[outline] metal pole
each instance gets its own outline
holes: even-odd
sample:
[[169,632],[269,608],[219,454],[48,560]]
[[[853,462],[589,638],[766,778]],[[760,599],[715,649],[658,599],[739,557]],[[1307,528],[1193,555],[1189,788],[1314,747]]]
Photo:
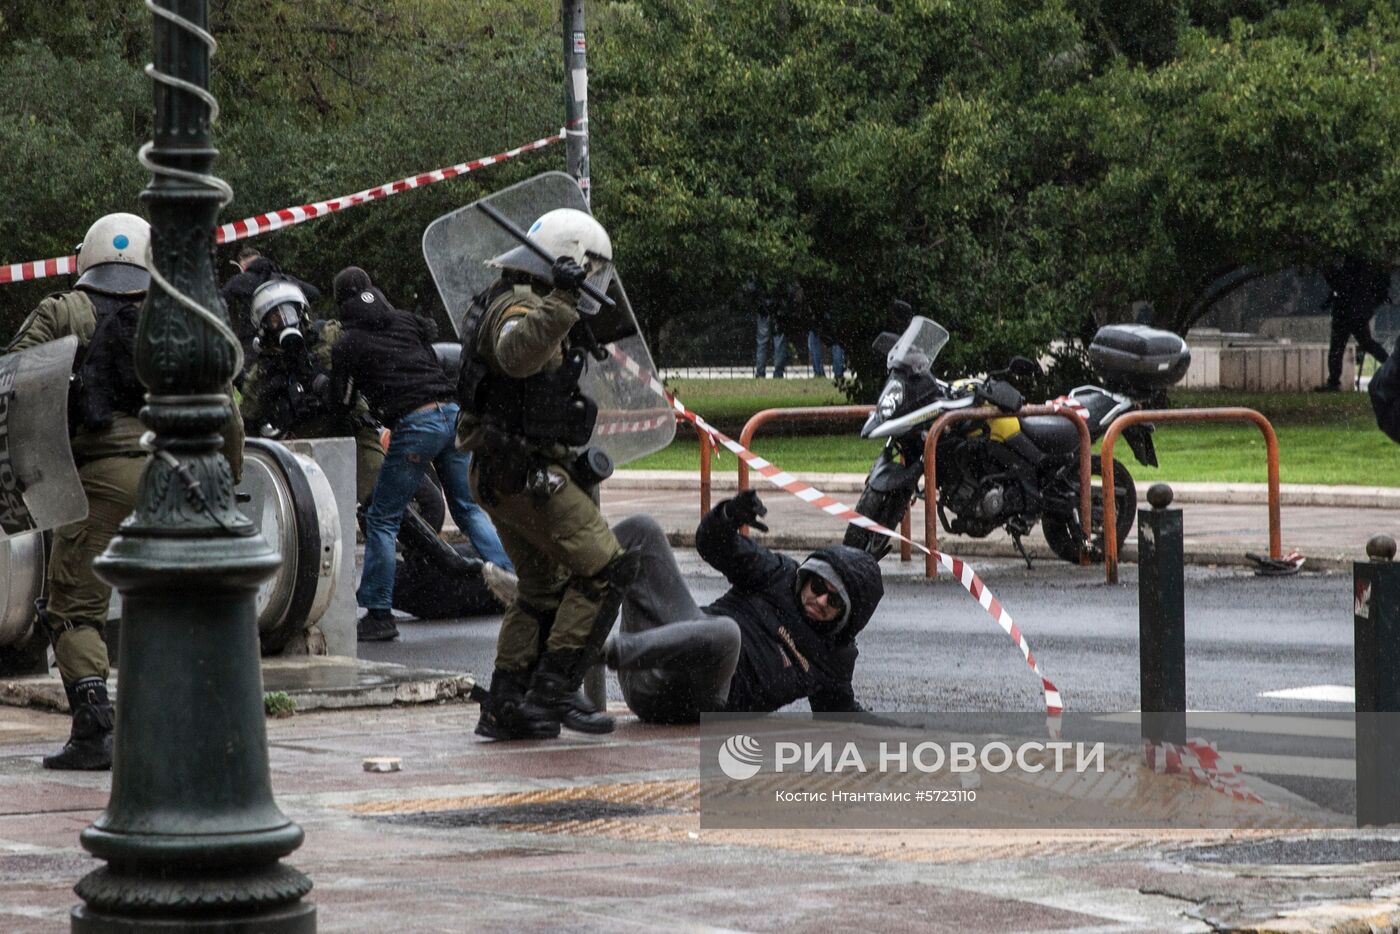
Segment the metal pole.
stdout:
[[583,0],[561,0],[565,70],[566,156],[567,173],[578,181],[586,202],[591,203],[591,182],[590,173],[585,20]]
[[315,931],[315,905],[301,900],[312,889],[308,877],[279,861],[302,844],[303,831],[278,810],[271,792],[254,601],[256,589],[281,560],[236,507],[231,469],[221,452],[221,431],[232,411],[228,388],[240,355],[214,281],[212,228],[230,191],[209,173],[215,155],[210,131],[216,105],[207,91],[212,37],[207,32],[206,0],[157,0],[154,15],[155,140],[145,161],[154,178],[142,194],[152,219],[152,282],[137,331],[136,370],[148,393],[142,419],[155,435],[131,515],[94,567],[122,592],[123,612],[111,795],[105,812],[81,834],[82,846],[107,864],[86,875],[74,889],[85,903],[72,910],[73,932],[203,931],[280,933]]
[[1396,542],[1391,536],[1377,535],[1367,543],[1368,562],[1354,562],[1354,638],[1356,701],[1356,826],[1400,824],[1400,738],[1394,729],[1400,718],[1400,565],[1395,564]]
[[1142,739],[1154,743],[1185,744],[1186,681],[1185,676],[1184,540],[1182,510],[1168,508],[1174,495],[1169,485],[1157,483],[1146,494],[1152,508],[1138,511],[1139,559],[1140,704]]

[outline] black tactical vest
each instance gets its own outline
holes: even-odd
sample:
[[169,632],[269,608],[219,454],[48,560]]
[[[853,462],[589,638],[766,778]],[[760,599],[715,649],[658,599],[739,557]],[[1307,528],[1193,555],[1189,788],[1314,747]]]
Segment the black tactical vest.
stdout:
[[517,379],[492,371],[476,350],[481,325],[491,305],[513,286],[499,284],[476,298],[463,327],[464,360],[458,383],[459,405],[504,432],[538,445],[561,444],[571,448],[586,445],[592,434],[597,418],[597,404],[582,392],[579,385],[587,356],[583,348],[566,344],[563,364],[556,369]]

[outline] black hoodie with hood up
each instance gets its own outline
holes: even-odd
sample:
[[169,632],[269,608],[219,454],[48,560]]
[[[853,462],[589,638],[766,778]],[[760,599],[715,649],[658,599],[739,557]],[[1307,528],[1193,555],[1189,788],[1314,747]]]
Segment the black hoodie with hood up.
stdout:
[[806,696],[814,712],[855,711],[862,709],[855,701],[851,681],[858,652],[854,639],[869,621],[884,593],[878,562],[866,552],[842,545],[829,546],[812,554],[837,572],[849,598],[848,614],[824,628],[804,617],[799,597],[800,576],[798,563],[738,534],[739,524],[728,515],[726,500],[703,518],[695,536],[700,557],[725,575],[732,588],[704,611],[733,618],[741,629],[741,650],[726,706],[726,711],[774,711]]
[[356,390],[362,394],[374,414],[391,430],[401,417],[429,403],[455,401],[455,386],[436,358],[431,345],[437,331],[432,321],[409,312],[394,308],[361,268],[350,266],[335,277],[334,292],[343,332],[332,349],[332,383],[337,399],[349,399]]

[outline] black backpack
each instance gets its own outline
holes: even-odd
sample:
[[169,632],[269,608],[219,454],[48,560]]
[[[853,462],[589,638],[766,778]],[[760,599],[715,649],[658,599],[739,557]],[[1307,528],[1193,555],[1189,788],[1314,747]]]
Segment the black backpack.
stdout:
[[70,386],[69,407],[70,435],[80,430],[99,431],[110,427],[117,413],[137,415],[144,402],[145,390],[137,377],[134,361],[139,308],[129,301],[96,294],[89,296],[96,308],[96,327],[86,346],[80,349],[74,363],[74,378]]

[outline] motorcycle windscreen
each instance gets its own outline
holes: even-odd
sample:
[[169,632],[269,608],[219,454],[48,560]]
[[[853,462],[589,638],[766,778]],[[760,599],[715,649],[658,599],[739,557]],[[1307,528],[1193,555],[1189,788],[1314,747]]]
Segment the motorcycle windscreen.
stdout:
[[55,528],[87,517],[88,505],[73,457],[67,430],[68,390],[79,339],[71,336],[0,357],[0,538]]
[[914,316],[887,356],[887,366],[891,369],[902,364],[917,370],[926,365],[930,367],[949,338],[949,334],[943,327],[929,319],[921,316]]
[[[604,362],[590,358],[580,385],[599,407],[598,421],[589,443],[605,450],[616,464],[624,464],[668,446],[675,435],[675,414],[668,401],[652,387],[655,366],[619,277],[612,267],[596,284],[604,284],[616,307],[603,310],[589,321],[596,337],[610,353]],[[475,202],[432,221],[423,234],[423,254],[458,337],[475,295],[485,293],[500,272],[486,262],[520,244],[481,211]],[[588,204],[574,178],[562,172],[546,172],[481,199],[526,230],[542,214],[561,207],[589,211]]]

